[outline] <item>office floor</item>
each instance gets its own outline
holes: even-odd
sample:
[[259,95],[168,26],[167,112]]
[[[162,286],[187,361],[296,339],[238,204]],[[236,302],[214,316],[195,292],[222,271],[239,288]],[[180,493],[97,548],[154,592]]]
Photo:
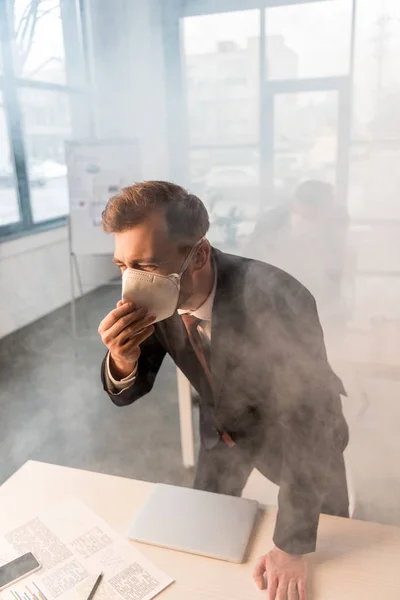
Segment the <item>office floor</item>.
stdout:
[[96,291],[78,303],[78,334],[82,339],[73,340],[71,329],[69,307],[65,307],[0,341],[0,478],[1,483],[28,459],[38,460],[130,477],[188,485],[192,483],[193,473],[183,468],[181,461],[175,371],[171,362],[165,361],[160,372],[156,388],[150,396],[136,403],[134,407],[120,408],[114,406],[103,391],[99,376],[100,363],[106,351],[98,337],[97,328],[100,321],[118,300],[119,288],[108,287]]
[[[99,366],[105,351],[97,335],[97,324],[117,301],[118,289],[102,288],[88,295],[78,306],[80,340],[74,342],[71,332],[69,307],[65,307],[0,341],[0,484],[28,459],[37,460],[135,478],[191,486],[193,472],[186,470],[181,462],[175,368],[168,359],[164,362],[152,394],[130,407],[116,408],[103,392],[99,378]],[[341,372],[350,393],[345,403],[345,412],[351,428],[351,442],[347,454],[356,495],[356,517],[400,526],[400,442],[397,425],[400,421],[399,383],[365,380],[360,391],[351,379],[351,374]]]

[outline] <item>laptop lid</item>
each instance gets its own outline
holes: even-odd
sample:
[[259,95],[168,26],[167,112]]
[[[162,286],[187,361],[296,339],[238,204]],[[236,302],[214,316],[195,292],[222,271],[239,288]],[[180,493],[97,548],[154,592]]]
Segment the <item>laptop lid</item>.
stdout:
[[155,484],[148,499],[128,531],[128,537],[134,540],[173,549],[238,563],[243,561],[250,536],[252,532],[258,511],[258,505],[256,501],[190,489],[161,484]]

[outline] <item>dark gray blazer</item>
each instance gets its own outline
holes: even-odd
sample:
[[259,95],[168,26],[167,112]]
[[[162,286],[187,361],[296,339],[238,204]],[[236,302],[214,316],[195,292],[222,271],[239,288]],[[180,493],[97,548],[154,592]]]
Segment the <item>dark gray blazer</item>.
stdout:
[[[128,405],[150,392],[166,352],[170,355],[202,398],[201,412],[212,411],[215,419],[246,452],[251,452],[254,457],[268,457],[269,462],[274,462],[280,489],[278,514],[274,538],[275,544],[287,552],[304,553],[314,551],[318,522],[332,462],[341,455],[348,442],[348,429],[343,415],[340,395],[346,395],[342,383],[332,370],[328,362],[315,302],[308,290],[288,274],[268,264],[212,250],[217,270],[217,285],[212,317],[211,354],[212,392],[188,339],[182,320],[177,313],[168,319],[156,324],[154,334],[142,344],[137,377],[132,387],[117,395],[109,394],[112,401],[118,406]],[[103,361],[102,378],[106,389]]]

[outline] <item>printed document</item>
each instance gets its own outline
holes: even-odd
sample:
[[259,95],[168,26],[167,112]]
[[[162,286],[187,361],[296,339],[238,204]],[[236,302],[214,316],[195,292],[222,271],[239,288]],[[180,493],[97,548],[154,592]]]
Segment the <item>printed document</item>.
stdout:
[[172,579],[162,572],[149,561],[129,542],[115,531],[81,502],[73,497],[56,505],[45,513],[14,529],[0,539],[0,565],[8,562],[28,552],[32,552],[42,566],[39,571],[2,591],[0,595],[0,600],[86,600],[98,575],[103,572],[104,576],[95,596],[95,600],[150,600],[172,583]]

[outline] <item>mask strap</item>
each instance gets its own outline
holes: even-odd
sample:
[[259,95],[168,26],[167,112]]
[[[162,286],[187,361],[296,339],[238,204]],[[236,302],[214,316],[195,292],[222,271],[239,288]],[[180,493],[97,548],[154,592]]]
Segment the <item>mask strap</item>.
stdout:
[[180,270],[178,274],[180,276],[182,275],[188,266],[196,251],[201,244],[206,240],[206,236],[203,236],[199,241],[195,243],[195,244],[191,249]]

